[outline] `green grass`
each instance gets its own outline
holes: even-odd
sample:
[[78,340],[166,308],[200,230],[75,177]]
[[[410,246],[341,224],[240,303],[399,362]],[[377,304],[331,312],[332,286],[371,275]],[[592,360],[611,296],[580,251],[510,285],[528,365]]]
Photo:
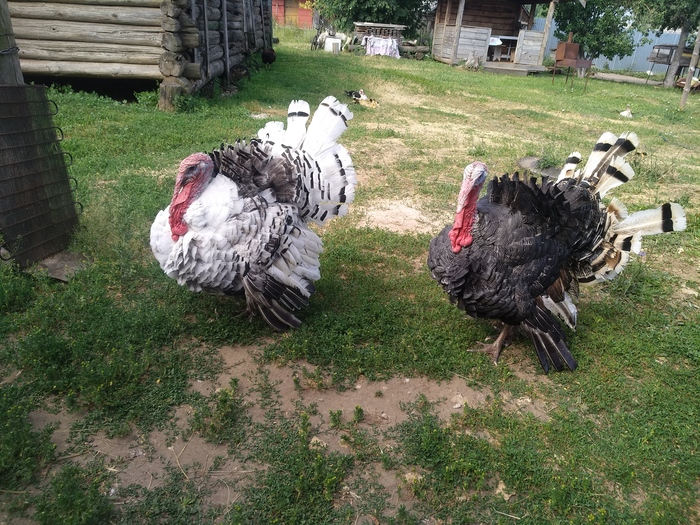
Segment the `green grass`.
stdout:
[[[590,79],[585,94],[579,81],[573,91],[549,76],[512,77],[470,72],[428,60],[422,62],[309,51],[310,33],[280,27],[277,63],[242,82],[236,95],[182,100],[176,113],[158,112],[156,92],[140,93],[133,104],[59,87],[49,92],[60,108],[55,123],[62,128],[84,212],[71,249],[85,255],[90,263],[67,283],[0,264],[0,516],[50,523],[374,523],[438,523],[698,523],[700,348],[699,258],[698,213],[700,99],[692,95],[685,111],[678,111],[680,91]],[[573,149],[586,153],[604,130],[637,132],[643,145],[633,163],[638,176],[615,193],[633,211],[674,199],[687,207],[688,231],[645,241],[645,251],[617,281],[582,292],[578,330],[568,335],[580,369],[543,378],[528,341],[518,338],[495,368],[485,356],[465,351],[495,331],[489,322],[464,318],[430,278],[425,263],[430,234],[358,226],[360,208],[388,198],[450,221],[463,167],[479,157],[496,174],[514,170],[520,156],[535,155],[557,166]],[[290,99],[305,98],[313,107],[327,95],[361,87],[382,105],[376,110],[353,106],[354,117],[342,142],[349,148],[362,181],[349,215],[323,230],[322,277],[299,330],[280,336],[271,333],[261,321],[242,318],[243,300],[190,294],[163,275],[149,250],[148,235],[153,216],[169,202],[176,166],[188,154],[256,133],[264,122],[252,116],[261,112],[283,120]],[[451,418],[440,418],[438,406],[418,392],[404,402],[405,420],[380,429],[367,406],[322,411],[301,396],[306,392],[348,391],[364,379],[368,403],[386,399],[376,380],[423,375],[440,382],[458,375],[471,387],[490,392],[487,404],[455,410]],[[147,438],[160,432],[172,439],[199,436],[222,454],[205,465],[169,465],[153,487],[117,483],[128,460],[94,456],[89,445],[95,438]],[[226,345],[256,345],[256,372],[244,374],[225,364]],[[72,419],[62,453],[55,450],[56,424],[36,425],[37,411],[68,412]],[[547,419],[512,411],[506,400],[525,396],[547,403]],[[282,364],[298,368],[291,399],[285,399],[269,370]],[[189,387],[198,380],[211,381],[226,371],[230,377],[220,389],[200,394]],[[617,115],[629,103],[636,118],[624,121]],[[398,495],[388,493],[386,478],[397,479]],[[236,495],[222,502],[213,498],[223,488]],[[340,449],[324,448],[314,438],[340,443]],[[220,474],[240,468],[246,475]],[[528,380],[517,370],[535,371]]]

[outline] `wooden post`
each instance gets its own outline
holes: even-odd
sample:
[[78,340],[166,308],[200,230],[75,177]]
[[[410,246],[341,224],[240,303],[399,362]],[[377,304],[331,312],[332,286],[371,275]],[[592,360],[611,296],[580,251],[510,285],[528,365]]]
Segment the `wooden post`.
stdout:
[[450,61],[451,65],[455,65],[455,58],[457,58],[459,42],[461,32],[462,20],[464,12],[465,2],[467,0],[460,0],[456,19],[455,34],[455,40],[453,44],[451,59]]
[[[689,64],[687,76],[680,103],[680,109],[683,110],[685,106],[692,84],[693,75],[696,70],[697,65],[700,58],[700,38],[696,38],[692,56]],[[700,26],[698,29],[700,36]]]
[[203,0],[203,17],[204,23],[203,27],[204,35],[204,57],[205,69],[208,79],[211,79],[210,71],[209,70],[210,66],[209,51],[209,28],[208,11],[208,7],[207,0]]
[[241,7],[242,5],[243,25],[244,44],[244,48],[247,52],[249,49],[249,44],[248,33],[249,29],[248,18],[247,0],[242,0]]
[[552,23],[556,4],[558,0],[551,0],[550,3],[543,31],[544,31],[543,41],[540,50],[538,60],[538,65],[542,65],[545,57],[548,38]]
[[447,53],[445,47],[447,32],[448,25],[449,21],[452,2],[452,0],[446,0],[446,6],[445,17],[443,25],[443,39],[441,49],[441,58],[446,59],[447,57]]
[[228,31],[228,16],[226,2],[228,0],[224,0],[224,2],[221,9],[222,13],[223,35],[224,45],[224,58],[225,68],[226,82],[226,86],[230,86],[231,82],[230,67],[229,44]]
[[6,1],[0,1],[0,84],[17,85],[23,85],[24,81],[18,56],[18,50],[14,36],[8,5]]

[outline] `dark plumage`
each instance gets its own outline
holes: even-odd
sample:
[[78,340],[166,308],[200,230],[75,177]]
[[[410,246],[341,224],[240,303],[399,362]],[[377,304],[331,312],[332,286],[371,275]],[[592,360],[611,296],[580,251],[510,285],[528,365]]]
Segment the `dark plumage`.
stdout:
[[261,57],[263,64],[268,67],[275,62],[276,58],[276,54],[274,50],[270,47],[263,50]]
[[577,364],[566,344],[566,336],[555,316],[560,317],[571,327],[575,328],[578,284],[612,279],[622,271],[628,260],[630,252],[639,253],[642,236],[685,229],[685,215],[678,204],[666,204],[655,210],[647,210],[627,216],[625,207],[615,199],[606,207],[600,201],[607,191],[629,180],[635,174],[623,157],[637,147],[638,139],[634,133],[625,134],[618,138],[607,132],[602,136],[583,170],[575,170],[582,157],[577,152],[570,157],[556,182],[544,177],[540,183],[533,178],[522,180],[517,173],[490,180],[485,197],[478,199],[479,192],[487,176],[487,167],[477,161],[465,169],[454,224],[445,228],[430,244],[428,263],[432,276],[450,296],[450,300],[472,317],[484,317],[501,321],[506,324],[496,341],[477,350],[491,353],[495,363],[502,349],[518,326],[531,337],[543,370],[575,369]]

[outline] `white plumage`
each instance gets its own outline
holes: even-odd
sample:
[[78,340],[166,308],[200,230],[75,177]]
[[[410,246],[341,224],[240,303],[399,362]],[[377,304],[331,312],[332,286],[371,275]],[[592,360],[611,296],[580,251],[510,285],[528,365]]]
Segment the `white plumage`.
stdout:
[[357,181],[349,152],[336,142],[353,116],[347,106],[328,96],[315,113],[308,130],[309,104],[303,101],[291,101],[286,130],[281,122],[269,122],[257,133],[259,138],[220,147],[209,154],[197,153],[189,156],[181,163],[171,204],[158,214],[151,228],[151,248],[163,271],[180,284],[195,292],[222,294],[245,293],[248,314],[260,313],[267,323],[277,331],[299,326],[301,322],[292,312],[308,304],[308,300],[315,290],[313,283],[320,278],[319,256],[323,249],[322,240],[306,225],[310,221],[322,225],[334,217],[344,215],[353,199]]

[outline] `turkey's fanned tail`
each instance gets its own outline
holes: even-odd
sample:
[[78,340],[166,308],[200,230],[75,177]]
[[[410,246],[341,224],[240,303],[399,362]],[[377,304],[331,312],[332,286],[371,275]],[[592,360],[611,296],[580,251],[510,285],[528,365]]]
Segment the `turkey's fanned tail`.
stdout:
[[319,106],[313,116],[301,147],[306,155],[305,161],[311,164],[311,170],[303,170],[300,200],[303,204],[301,213],[305,220],[309,220],[322,225],[334,217],[344,216],[347,212],[349,203],[353,203],[357,181],[355,169],[349,153],[346,148],[336,142],[347,127],[347,123],[353,116],[346,106],[330,95]]
[[[656,209],[644,210],[629,215],[625,206],[617,199],[613,197],[606,210],[605,220],[599,235],[591,236],[591,244],[584,244],[577,253],[578,261],[574,271],[579,281],[584,283],[597,282],[613,279],[622,272],[629,261],[631,253],[640,253],[642,236],[685,230],[686,224],[685,214],[681,206],[675,203],[667,203]],[[635,173],[630,164],[625,160],[625,156],[636,149],[639,144],[639,137],[633,132],[626,132],[617,137],[613,133],[607,132],[602,134],[589,157],[583,170],[570,175],[573,171],[568,158],[559,180],[571,176],[590,187],[590,191],[602,198],[611,190],[631,180]]]

